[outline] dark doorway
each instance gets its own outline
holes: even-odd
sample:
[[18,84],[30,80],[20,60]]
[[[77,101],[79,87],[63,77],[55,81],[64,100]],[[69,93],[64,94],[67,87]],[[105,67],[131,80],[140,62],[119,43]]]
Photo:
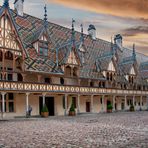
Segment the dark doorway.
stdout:
[[[49,111],[49,116],[54,116],[54,97],[45,97],[45,102]],[[39,97],[39,105],[40,111],[39,109],[40,113],[41,115],[41,110],[43,105],[43,101],[42,97]]]
[[107,103],[106,110],[108,106],[109,105],[111,104],[111,101],[107,100]]
[[86,102],[86,112],[90,112],[90,102]]

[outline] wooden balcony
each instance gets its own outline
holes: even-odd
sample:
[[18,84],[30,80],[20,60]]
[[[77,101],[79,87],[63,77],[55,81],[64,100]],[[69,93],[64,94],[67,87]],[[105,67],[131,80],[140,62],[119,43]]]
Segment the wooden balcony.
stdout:
[[65,86],[59,85],[53,85],[41,83],[18,82],[4,81],[0,81],[0,91],[13,92],[18,92],[22,93],[25,92],[40,93],[44,92],[49,93],[60,93],[60,94],[64,93],[73,94],[81,94],[86,95],[91,94],[95,95],[106,94],[127,95],[148,95],[148,91],[144,91],[130,90],[112,89],[108,88],[88,87],[74,86],[63,85]]

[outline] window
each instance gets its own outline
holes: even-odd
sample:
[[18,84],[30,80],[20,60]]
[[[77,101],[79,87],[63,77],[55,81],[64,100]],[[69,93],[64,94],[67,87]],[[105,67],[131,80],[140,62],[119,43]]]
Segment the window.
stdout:
[[39,50],[39,55],[44,56],[48,56],[48,49],[40,47]]
[[64,79],[62,78],[60,78],[60,84],[64,85]]
[[12,81],[13,79],[13,75],[12,74],[8,74],[8,81]]
[[45,83],[51,84],[49,83],[51,83],[51,79],[49,78],[45,78]]
[[[14,112],[14,94],[13,93],[9,93],[5,95],[5,112]],[[2,110],[2,96],[1,94],[0,101],[0,113]]]
[[90,87],[93,87],[94,85],[94,83],[92,82],[90,82]]
[[48,42],[44,42],[40,41],[39,44],[39,55],[44,56],[48,56]]
[[5,53],[5,59],[9,60],[13,60],[13,54],[9,51]]

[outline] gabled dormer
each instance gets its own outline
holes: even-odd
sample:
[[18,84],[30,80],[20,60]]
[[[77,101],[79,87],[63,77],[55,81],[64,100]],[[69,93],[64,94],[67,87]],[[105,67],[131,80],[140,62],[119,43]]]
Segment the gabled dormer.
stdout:
[[76,21],[72,20],[72,26],[71,39],[70,44],[66,45],[68,46],[64,48],[68,49],[64,52],[67,52],[65,53],[64,64],[64,71],[66,76],[71,76],[69,77],[77,76],[75,77],[79,76],[79,71],[80,67],[82,64],[81,59],[79,54],[79,50],[76,45],[75,37],[74,22]]
[[49,35],[49,33],[47,27],[48,24],[47,19],[47,13],[46,6],[44,7],[45,11],[45,13],[44,17],[45,15],[43,26],[41,26],[37,32],[36,31],[35,37],[32,42],[33,46],[36,50],[39,56],[41,56],[48,57],[49,55],[49,48],[50,50],[53,46],[53,41],[51,41],[51,39]]
[[23,53],[25,53],[24,56],[26,53],[26,52],[23,45],[21,40],[20,38],[14,22],[13,17],[12,15],[11,17],[11,11],[9,7],[9,3],[8,0],[5,0],[3,6],[1,7],[0,16],[0,47],[1,47],[6,50],[7,48],[7,50],[11,50],[12,53],[16,52],[15,53],[15,54],[20,56],[24,54]]
[[114,46],[111,41],[111,47],[110,51],[108,51],[104,53],[100,56],[98,58],[96,62],[96,65],[98,72],[102,72],[103,75],[107,80],[112,81],[114,78],[115,80],[115,78],[117,71],[117,62],[115,56],[116,58],[116,52],[114,48]]
[[86,60],[85,62],[85,57],[86,51],[87,51],[85,46],[84,43],[84,37],[83,30],[83,26],[81,23],[81,33],[80,40],[80,44],[78,50],[79,48],[79,53],[82,64],[85,64]]
[[133,84],[134,82],[134,80],[138,74],[138,68],[137,70],[138,65],[136,59],[135,45],[133,45],[133,49],[132,56],[124,58],[120,64],[119,66],[121,67],[122,71],[124,74],[124,75],[128,82]]

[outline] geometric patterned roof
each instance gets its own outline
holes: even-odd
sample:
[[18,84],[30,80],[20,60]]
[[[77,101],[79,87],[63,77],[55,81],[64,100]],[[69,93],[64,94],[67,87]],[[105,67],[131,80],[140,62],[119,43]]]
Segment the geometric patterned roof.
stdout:
[[[18,16],[13,10],[9,9],[9,11],[13,21],[15,27],[23,44],[26,53],[27,53],[25,57],[25,67],[27,71],[41,72],[50,73],[58,73],[62,74],[63,72],[60,66],[65,63],[66,56],[70,49],[71,29],[66,28],[62,26],[49,22],[47,22],[46,26],[46,30],[49,37],[51,43],[51,47],[49,50],[49,57],[42,57],[38,55],[32,44],[32,42],[37,40],[42,31],[46,31],[44,29],[44,20],[31,16],[27,14],[24,14],[24,16]],[[123,47],[122,51],[118,49],[118,48],[107,41],[98,38],[94,40],[88,35],[85,34],[83,35],[84,39],[84,44],[86,51],[85,58],[84,56],[85,62],[81,67],[80,72],[80,77],[84,78],[103,79],[104,79],[103,75],[97,71],[96,65],[99,64],[101,70],[102,69],[106,69],[107,65],[107,64],[112,58],[114,54],[111,52],[112,46],[114,46],[113,48],[116,48],[116,51],[118,54],[119,59],[118,59],[120,70],[123,70],[124,65],[126,65],[126,69],[125,67],[124,70],[129,68],[133,62],[132,58],[128,56],[132,54],[132,50]],[[81,33],[77,32],[75,32],[75,41],[76,45],[75,49],[81,61],[79,47],[81,43],[80,37],[81,39]],[[138,66],[142,62],[148,61],[148,57],[142,54],[136,53],[136,58],[137,64]],[[60,65],[57,65],[57,53],[58,55],[58,64]],[[1,13],[2,9],[0,9]],[[122,69],[121,67],[122,64]]]

